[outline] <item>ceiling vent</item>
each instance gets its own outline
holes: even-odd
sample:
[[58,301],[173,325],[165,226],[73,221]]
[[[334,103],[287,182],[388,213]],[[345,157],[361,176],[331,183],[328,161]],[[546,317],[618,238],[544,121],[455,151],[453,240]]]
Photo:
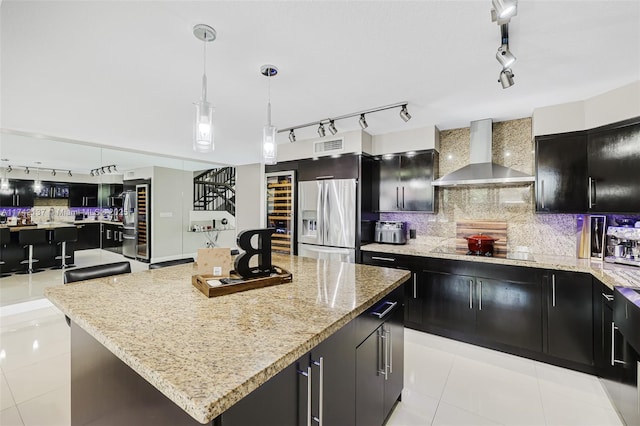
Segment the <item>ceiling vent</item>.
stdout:
[[339,152],[344,150],[344,139],[337,139],[339,140],[320,141],[314,142],[314,147],[313,151],[315,155],[316,154]]

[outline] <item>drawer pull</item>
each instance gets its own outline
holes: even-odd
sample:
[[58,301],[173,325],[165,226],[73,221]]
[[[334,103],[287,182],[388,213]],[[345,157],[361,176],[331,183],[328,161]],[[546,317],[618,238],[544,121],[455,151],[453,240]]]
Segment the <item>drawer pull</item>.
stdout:
[[379,260],[384,261],[395,262],[396,259],[395,258],[381,257],[376,256],[372,256],[371,259],[374,260]]
[[395,308],[398,302],[396,302],[386,301],[377,308],[383,309],[381,308],[387,307],[381,312],[374,311],[370,314],[382,319],[383,318],[390,312]]

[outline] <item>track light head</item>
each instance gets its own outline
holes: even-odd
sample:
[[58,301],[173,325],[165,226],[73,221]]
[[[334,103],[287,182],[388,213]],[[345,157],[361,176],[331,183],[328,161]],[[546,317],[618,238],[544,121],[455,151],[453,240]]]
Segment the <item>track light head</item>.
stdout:
[[291,129],[289,133],[289,139],[291,143],[295,142],[296,141],[296,137],[293,129]]
[[492,11],[491,9],[492,22],[496,22],[500,25],[508,23],[511,18],[517,14],[517,0],[492,0]]
[[53,175],[51,176],[56,176],[56,171],[57,170],[53,169],[51,174]]
[[508,68],[515,62],[516,58],[510,51],[507,45],[503,44],[498,49],[496,54],[496,58],[505,69]]
[[498,80],[502,85],[503,89],[505,89],[511,87],[514,83],[514,75],[511,70],[512,69],[503,69],[500,74],[499,80]]
[[330,120],[330,124],[329,124],[328,128],[332,135],[335,135],[337,132],[337,128],[335,126],[334,120]]
[[25,174],[29,174],[30,172],[29,168],[27,167],[25,167],[25,171],[24,172]]
[[368,126],[368,124],[365,118],[365,114],[361,114],[360,116],[359,123],[360,126],[363,130],[367,128]]
[[323,124],[321,123],[319,123],[318,131],[317,131],[319,136],[322,137],[326,136],[325,135],[325,129]]
[[12,168],[10,164],[7,168],[7,173],[8,173],[12,172]]
[[407,122],[411,119],[411,115],[408,113],[407,108],[407,104],[403,105],[400,112],[400,116],[403,120],[403,121]]
[[72,173],[70,169],[68,172],[68,176],[72,177]]
[[101,167],[101,174],[105,174],[106,172],[105,171],[105,167],[103,167],[105,166]]
[[90,175],[92,177],[94,177],[95,176],[94,171],[95,170],[91,170]]

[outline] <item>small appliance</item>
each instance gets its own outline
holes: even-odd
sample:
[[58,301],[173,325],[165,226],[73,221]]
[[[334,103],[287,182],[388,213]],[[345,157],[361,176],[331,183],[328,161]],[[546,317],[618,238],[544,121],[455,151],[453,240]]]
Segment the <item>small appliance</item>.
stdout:
[[640,228],[624,226],[608,226],[606,233],[606,254],[605,261],[613,263],[618,263],[635,266],[640,266]]
[[406,244],[407,238],[407,223],[398,221],[378,221],[376,223],[374,235],[374,241],[378,243],[391,244]]

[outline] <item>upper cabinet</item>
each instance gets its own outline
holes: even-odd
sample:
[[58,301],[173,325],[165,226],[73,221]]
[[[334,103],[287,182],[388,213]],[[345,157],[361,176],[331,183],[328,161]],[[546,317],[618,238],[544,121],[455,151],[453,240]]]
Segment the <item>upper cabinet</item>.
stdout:
[[69,187],[69,203],[70,207],[98,207],[98,184],[72,183]]
[[435,149],[416,153],[392,154],[384,155],[380,161],[380,174],[379,211],[416,211],[435,212],[435,189],[431,184],[434,179],[434,173],[438,163],[438,155]]
[[640,213],[640,191],[637,180],[637,173],[640,168],[640,118],[638,118],[586,131],[536,137],[536,212],[565,213]]
[[0,207],[29,207],[33,206],[34,200],[34,191],[33,187],[34,183],[33,181],[11,179],[9,182],[9,188],[5,190],[0,190]]
[[536,211],[548,213],[582,213],[587,211],[587,199],[585,195],[587,191],[587,136],[585,132],[560,135],[542,136],[536,137],[536,182],[535,186],[536,196]]
[[320,157],[316,159],[299,160],[298,165],[298,181],[308,181],[326,179],[351,179],[359,177],[359,164],[358,155],[350,154],[345,155]]
[[609,213],[640,213],[640,184],[638,180],[638,174],[640,170],[640,118],[597,129],[589,133],[587,149],[588,157],[588,204],[590,212]]

